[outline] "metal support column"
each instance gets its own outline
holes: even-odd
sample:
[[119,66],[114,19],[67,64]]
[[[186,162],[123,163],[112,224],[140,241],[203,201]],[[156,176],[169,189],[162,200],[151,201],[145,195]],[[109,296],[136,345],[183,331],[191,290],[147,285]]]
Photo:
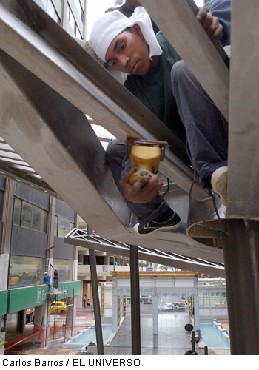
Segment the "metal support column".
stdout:
[[115,333],[117,332],[118,326],[118,308],[117,299],[117,295],[113,294],[115,293],[113,291],[112,298],[112,332]]
[[226,276],[226,288],[229,318],[229,323],[231,350],[232,355],[259,355],[259,255],[259,221],[236,219],[230,219],[225,221],[225,229],[223,235],[225,268]]
[[194,326],[195,330],[198,330],[200,325],[199,318],[199,297],[198,290],[197,288],[196,293],[194,300]]
[[130,248],[130,272],[131,294],[131,326],[132,348],[132,355],[141,355],[141,337],[140,314],[140,299],[139,278],[138,255],[138,247],[132,246]]
[[159,335],[158,334],[158,294],[156,291],[155,294],[152,295],[152,310],[153,328],[153,334]]
[[102,331],[100,306],[98,294],[98,283],[96,266],[95,251],[96,250],[90,249],[89,250],[90,268],[91,274],[92,290],[93,304],[94,310],[95,324],[95,328],[97,343],[98,355],[104,355],[104,348]]

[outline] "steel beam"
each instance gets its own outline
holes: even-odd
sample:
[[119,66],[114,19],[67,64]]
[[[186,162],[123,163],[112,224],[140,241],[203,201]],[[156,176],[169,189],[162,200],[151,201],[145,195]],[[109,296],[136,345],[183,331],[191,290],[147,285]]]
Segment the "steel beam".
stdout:
[[93,304],[94,308],[95,326],[96,337],[97,343],[98,355],[104,355],[104,347],[102,329],[101,318],[100,305],[98,291],[98,281],[96,265],[96,261],[95,250],[91,249],[90,248],[89,254],[90,264],[91,280],[92,288]]
[[231,351],[232,355],[259,355],[259,256],[259,226],[257,221],[246,221],[239,219],[225,220],[224,247],[224,255],[226,275],[226,288],[229,318],[229,324]]
[[[103,231],[119,228],[121,233],[124,229],[123,225],[128,224],[129,212],[125,206],[123,212],[123,203],[113,181],[111,183],[106,177],[107,173],[105,167],[105,153],[100,143],[84,114],[74,107],[51,89],[1,51],[0,86],[0,133],[10,144],[45,180],[48,184],[52,184],[57,193],[87,222],[88,216],[84,217],[87,209],[92,212],[92,223],[96,228],[101,218]],[[115,215],[117,208],[120,214]],[[100,194],[105,194],[105,200]],[[113,210],[109,203],[113,203]]]
[[255,0],[251,0],[248,7],[242,0],[236,0],[232,2],[232,21],[231,30],[232,34],[231,47],[230,92],[231,96],[230,103],[229,146],[228,198],[227,209],[228,216],[232,217],[259,220],[259,172],[258,168],[259,148],[259,106],[258,102],[259,80],[259,51],[258,47],[259,29],[259,19],[254,15],[259,13],[259,2]]
[[132,349],[132,355],[141,355],[141,332],[140,311],[140,299],[139,276],[139,267],[138,252],[138,248],[134,246],[130,246],[130,277],[131,299],[131,327]]

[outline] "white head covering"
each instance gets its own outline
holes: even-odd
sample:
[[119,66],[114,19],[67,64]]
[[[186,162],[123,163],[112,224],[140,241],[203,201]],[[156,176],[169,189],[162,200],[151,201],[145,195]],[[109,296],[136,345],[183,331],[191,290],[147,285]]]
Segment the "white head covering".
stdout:
[[126,29],[126,28],[131,27],[135,24],[138,24],[149,47],[149,59],[154,55],[162,55],[162,50],[157,40],[154,32],[152,27],[152,23],[150,18],[146,11],[143,7],[136,7],[134,12],[131,17],[127,18],[127,17],[117,10],[111,12],[105,13],[96,21],[92,29],[90,36],[89,43],[99,58],[105,62],[105,56],[108,48],[115,37]]

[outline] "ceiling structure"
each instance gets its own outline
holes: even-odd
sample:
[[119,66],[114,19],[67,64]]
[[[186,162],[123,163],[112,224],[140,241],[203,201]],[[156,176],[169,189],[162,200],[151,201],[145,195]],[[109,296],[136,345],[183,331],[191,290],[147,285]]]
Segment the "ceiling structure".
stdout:
[[[164,252],[158,249],[151,249],[138,246],[138,254],[139,258],[149,262],[157,263],[163,265],[176,268],[197,271],[197,270],[201,273],[208,275],[215,275],[218,277],[224,277],[225,275],[223,263],[217,263],[197,258],[193,259],[176,253]],[[78,246],[96,249],[116,255],[129,257],[130,253],[130,248],[135,246],[128,245],[130,244],[105,239],[94,233],[89,234],[89,230],[79,229],[74,229],[65,237],[65,242]]]

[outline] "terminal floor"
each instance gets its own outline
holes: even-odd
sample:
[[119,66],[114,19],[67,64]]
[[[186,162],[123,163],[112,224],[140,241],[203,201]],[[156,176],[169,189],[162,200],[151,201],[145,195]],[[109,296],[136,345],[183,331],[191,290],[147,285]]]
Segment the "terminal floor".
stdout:
[[[190,322],[188,314],[183,312],[175,313],[177,312],[161,312],[158,316],[158,334],[153,334],[152,314],[147,312],[145,313],[141,313],[141,355],[184,355],[186,351],[191,350],[191,337],[184,329],[185,324]],[[131,342],[131,315],[128,314],[117,332],[110,345],[105,347],[105,355],[132,355]],[[204,354],[204,351],[196,347],[196,352],[200,354]]]
[[[158,316],[158,325],[159,329],[157,335],[152,333],[152,305],[141,304],[141,355],[183,355],[186,351],[191,349],[191,339],[190,334],[186,333],[184,328],[185,324],[190,322],[189,314],[182,312],[161,312]],[[104,345],[104,355],[132,355],[131,340],[131,316],[129,308],[127,314],[121,325],[114,337],[109,339],[109,345]],[[46,347],[32,347],[25,350],[22,354],[43,355],[77,355],[78,348],[70,349],[63,349],[64,340],[51,341],[51,339]],[[77,330],[81,330],[89,326],[94,327],[94,314],[92,309],[77,309],[74,336]],[[102,324],[106,325],[111,323],[111,318],[102,318]],[[205,352],[196,345],[196,352],[201,355]],[[218,353],[209,350],[209,354],[230,354],[221,351]],[[31,324],[27,326],[33,326]]]

